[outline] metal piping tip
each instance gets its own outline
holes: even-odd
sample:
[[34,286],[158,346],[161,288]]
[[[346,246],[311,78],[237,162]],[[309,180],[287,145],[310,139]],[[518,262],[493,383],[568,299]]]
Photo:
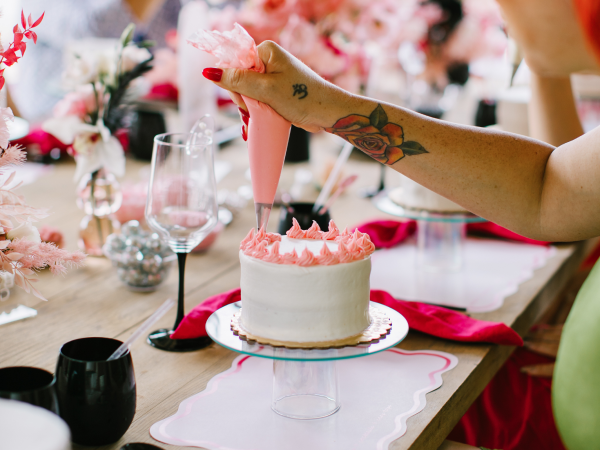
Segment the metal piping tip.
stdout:
[[255,203],[255,208],[257,223],[257,231],[264,227],[265,231],[266,231],[271,210],[273,205],[264,203]]

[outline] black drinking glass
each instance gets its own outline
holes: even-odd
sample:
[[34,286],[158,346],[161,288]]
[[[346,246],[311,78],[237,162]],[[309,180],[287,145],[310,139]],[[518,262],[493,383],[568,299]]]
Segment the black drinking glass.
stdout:
[[55,377],[49,372],[40,368],[15,366],[17,367],[6,367],[0,369],[0,398],[16,400],[22,401],[37,406],[44,408],[57,414],[59,413],[55,385]]
[[303,230],[306,230],[312,226],[313,220],[316,221],[322,231],[328,231],[329,226],[329,222],[331,219],[329,212],[327,211],[323,214],[319,214],[312,211],[314,204],[312,203],[291,203],[290,206],[293,211],[292,213],[287,207],[282,207],[281,210],[278,231],[279,234],[284,235],[293,225],[292,219],[295,218]]
[[56,368],[56,387],[59,405],[60,415],[70,426],[73,443],[89,446],[98,446],[114,443],[122,437],[132,422],[136,407],[136,385],[131,355],[128,350],[123,356],[111,361],[107,361],[108,357],[123,343],[118,340],[106,338],[91,337],[70,341],[62,346]]

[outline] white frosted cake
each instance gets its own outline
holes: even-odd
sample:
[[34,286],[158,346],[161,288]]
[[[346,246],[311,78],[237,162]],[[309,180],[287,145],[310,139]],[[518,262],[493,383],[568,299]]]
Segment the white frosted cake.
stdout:
[[369,306],[369,282],[371,266],[370,256],[374,247],[368,236],[357,231],[353,233],[340,232],[332,221],[327,232],[322,232],[316,223],[308,230],[304,232],[294,220],[294,226],[283,237],[278,234],[251,231],[240,245],[242,307],[240,325],[246,331],[257,336],[281,341],[296,342],[318,342],[338,340],[359,334],[370,325]]
[[401,186],[389,192],[389,198],[395,203],[407,209],[422,210],[444,213],[464,213],[468,211],[457,204],[434,192],[426,188],[407,177],[401,176]]

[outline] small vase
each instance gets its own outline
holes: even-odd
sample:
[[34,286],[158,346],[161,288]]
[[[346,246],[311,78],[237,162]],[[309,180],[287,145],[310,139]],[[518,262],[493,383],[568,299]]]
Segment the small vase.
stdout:
[[120,208],[122,201],[122,194],[120,186],[115,177],[104,169],[93,172],[85,175],[80,182],[77,189],[77,206],[87,214],[80,223],[80,230],[79,247],[88,254],[94,256],[102,256],[102,247],[109,235],[119,230],[119,222],[111,216]]

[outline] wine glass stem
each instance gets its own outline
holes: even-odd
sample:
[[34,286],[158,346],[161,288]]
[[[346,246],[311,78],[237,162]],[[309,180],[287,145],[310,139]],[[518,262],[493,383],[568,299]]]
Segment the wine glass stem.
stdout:
[[176,320],[174,325],[173,330],[177,329],[177,328],[183,319],[184,315],[184,283],[185,265],[186,261],[187,253],[177,253],[179,272],[179,281],[178,302]]

